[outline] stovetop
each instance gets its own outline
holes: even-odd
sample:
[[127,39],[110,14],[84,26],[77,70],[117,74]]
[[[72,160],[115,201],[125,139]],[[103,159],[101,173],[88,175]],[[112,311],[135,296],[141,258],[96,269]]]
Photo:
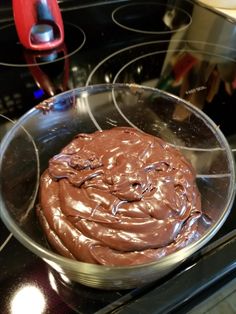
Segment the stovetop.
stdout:
[[[191,1],[170,0],[166,1],[83,1],[69,0],[59,1],[65,28],[65,43],[51,52],[34,52],[24,50],[18,40],[12,15],[11,5],[5,0],[0,9],[0,72],[0,113],[13,120],[17,119],[32,107],[47,98],[66,90],[82,86],[101,83],[136,83],[162,89],[188,100],[208,114],[222,130],[230,144],[234,155],[236,154],[236,125],[234,121],[236,109],[236,23],[231,18]],[[184,313],[236,275],[236,260],[236,208],[234,204],[230,215],[224,225],[212,241],[173,272],[159,281],[137,289],[126,291],[106,291],[89,288],[70,282],[65,278],[60,277],[42,261],[21,245],[0,222],[0,307],[1,313],[126,313],[162,313],[167,312]],[[12,124],[0,117],[0,137]],[[186,119],[186,112],[176,110],[175,114],[180,119]]]

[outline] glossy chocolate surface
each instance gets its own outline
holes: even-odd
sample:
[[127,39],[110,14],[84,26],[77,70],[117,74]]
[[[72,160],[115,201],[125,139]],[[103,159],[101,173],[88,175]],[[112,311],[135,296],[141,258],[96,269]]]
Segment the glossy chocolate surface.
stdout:
[[179,151],[169,145],[159,138],[127,127],[117,127],[109,130],[99,131],[92,134],[80,134],[59,153],[49,161],[49,167],[41,177],[40,202],[38,209],[38,215],[49,242],[60,254],[82,261],[112,266],[141,264],[154,261],[187,245],[199,236],[197,230],[198,220],[201,215],[201,200],[195,181],[195,173],[192,167]]

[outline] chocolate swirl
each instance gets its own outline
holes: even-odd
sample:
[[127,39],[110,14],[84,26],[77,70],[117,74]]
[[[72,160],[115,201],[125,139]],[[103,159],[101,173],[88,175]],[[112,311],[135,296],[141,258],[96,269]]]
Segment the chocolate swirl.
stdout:
[[197,232],[198,220],[202,214],[200,196],[195,181],[195,173],[192,167],[182,154],[159,138],[144,133],[131,128],[117,127],[109,130],[98,131],[92,134],[80,134],[59,153],[49,161],[49,168],[41,175],[40,196],[40,204],[37,209],[38,216],[47,238],[52,247],[62,255],[85,262],[114,266],[135,265],[154,261],[183,247],[197,238]]

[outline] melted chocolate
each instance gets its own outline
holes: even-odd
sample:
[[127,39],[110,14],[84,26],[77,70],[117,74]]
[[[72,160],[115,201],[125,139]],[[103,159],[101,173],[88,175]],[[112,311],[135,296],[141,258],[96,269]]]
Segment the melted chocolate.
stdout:
[[192,167],[182,154],[159,138],[141,132],[131,128],[117,127],[109,130],[99,131],[92,134],[80,134],[59,153],[49,161],[49,168],[41,175],[40,198],[40,205],[37,210],[40,221],[50,244],[56,251],[65,256],[82,261],[112,266],[133,265],[152,262],[185,246],[194,240],[199,236],[197,231],[198,221],[202,214],[200,196],[195,181],[195,173]]

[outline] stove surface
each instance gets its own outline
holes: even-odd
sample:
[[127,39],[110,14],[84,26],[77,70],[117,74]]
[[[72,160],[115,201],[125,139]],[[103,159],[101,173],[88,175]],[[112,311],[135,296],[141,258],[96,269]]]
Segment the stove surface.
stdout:
[[[59,1],[65,28],[65,42],[59,48],[45,52],[34,52],[25,50],[19,42],[12,15],[11,5],[5,0],[0,11],[0,41],[2,49],[0,51],[0,137],[11,127],[11,123],[41,101],[66,90],[88,85],[104,83],[135,83],[162,89],[186,99],[209,115],[220,128],[230,143],[234,156],[236,156],[236,124],[234,120],[236,111],[236,23],[226,15],[188,0],[150,1],[81,1],[71,0]],[[211,242],[172,273],[159,281],[141,288],[128,291],[101,291],[70,282],[67,278],[60,277],[42,261],[21,245],[10,233],[0,220],[0,265],[1,269],[0,282],[0,309],[2,313],[33,313],[29,309],[33,302],[36,313],[123,313],[144,313],[148,305],[148,313],[160,313],[167,312],[184,313],[221,284],[235,276],[236,240],[236,207],[234,203],[231,213],[224,225]],[[186,112],[176,110],[175,115],[181,120],[186,119]],[[1,115],[5,116],[11,120],[4,119]]]

